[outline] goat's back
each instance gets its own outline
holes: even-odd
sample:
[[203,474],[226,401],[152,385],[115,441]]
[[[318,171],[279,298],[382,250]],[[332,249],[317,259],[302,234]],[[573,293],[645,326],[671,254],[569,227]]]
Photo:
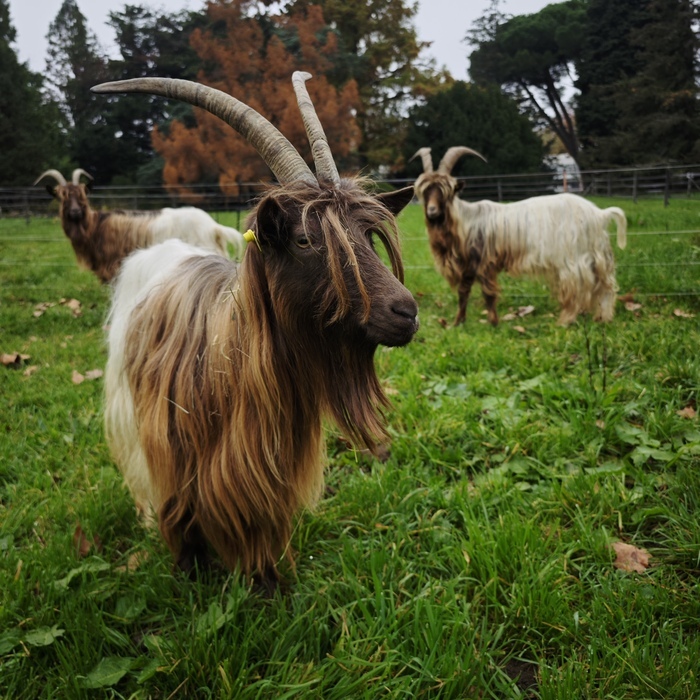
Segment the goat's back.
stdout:
[[160,211],[160,215],[152,221],[151,228],[154,243],[164,241],[170,238],[178,238],[194,246],[214,250],[220,254],[227,255],[227,242],[231,242],[240,254],[242,249],[243,239],[240,233],[234,229],[220,225],[206,212],[195,207],[184,207],[180,208],[165,208]]

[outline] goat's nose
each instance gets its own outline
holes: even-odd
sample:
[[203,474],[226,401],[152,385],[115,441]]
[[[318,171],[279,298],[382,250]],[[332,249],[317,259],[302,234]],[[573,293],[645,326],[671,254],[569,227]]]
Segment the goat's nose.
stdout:
[[392,312],[407,319],[408,320],[415,321],[418,314],[418,308],[414,298],[404,299],[394,301],[391,306]]

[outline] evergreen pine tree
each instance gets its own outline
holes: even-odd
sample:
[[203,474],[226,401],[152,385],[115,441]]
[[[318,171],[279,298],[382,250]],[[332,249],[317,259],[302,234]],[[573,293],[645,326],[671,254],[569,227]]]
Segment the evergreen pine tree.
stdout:
[[60,124],[60,113],[54,104],[44,98],[41,91],[42,77],[30,71],[26,64],[20,63],[12,45],[17,35],[10,20],[8,0],[0,0],[0,186],[29,186],[44,169],[58,166],[62,156]]

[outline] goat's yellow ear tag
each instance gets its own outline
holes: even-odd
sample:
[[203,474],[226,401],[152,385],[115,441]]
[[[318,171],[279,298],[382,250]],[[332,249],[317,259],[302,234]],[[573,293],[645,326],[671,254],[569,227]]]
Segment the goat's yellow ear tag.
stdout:
[[249,243],[251,242],[255,242],[259,250],[261,250],[261,247],[255,233],[252,229],[248,229],[243,235],[245,241]]

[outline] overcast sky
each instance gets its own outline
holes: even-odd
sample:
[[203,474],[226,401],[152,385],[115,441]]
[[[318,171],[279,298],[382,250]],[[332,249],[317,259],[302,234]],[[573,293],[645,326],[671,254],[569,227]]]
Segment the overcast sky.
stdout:
[[[445,65],[456,79],[467,79],[467,53],[470,49],[462,40],[475,19],[481,16],[489,5],[489,0],[418,0],[419,11],[415,22],[420,40],[433,42],[426,53],[436,59],[439,65]],[[31,69],[36,72],[44,72],[45,66],[48,28],[62,4],[62,0],[9,0],[11,21],[17,33],[17,39],[14,45],[22,62],[28,62]],[[168,11],[187,9],[198,10],[204,6],[204,0],[130,0],[130,2],[113,0],[78,0],[78,6],[86,18],[89,29],[96,34],[103,49],[112,55],[117,56],[114,33],[107,23],[109,11],[119,10],[127,4],[137,4]],[[513,15],[534,13],[557,0],[505,0],[501,6],[503,12]]]

